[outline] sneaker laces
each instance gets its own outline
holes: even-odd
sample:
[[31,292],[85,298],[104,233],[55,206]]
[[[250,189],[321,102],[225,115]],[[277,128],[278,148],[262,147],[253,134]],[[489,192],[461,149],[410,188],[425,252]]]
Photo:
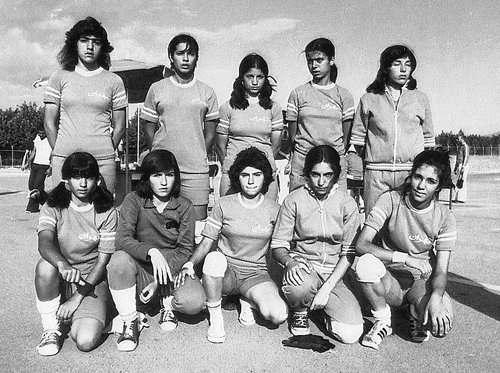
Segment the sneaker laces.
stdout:
[[43,332],[39,346],[43,346],[47,344],[52,344],[52,343],[56,344],[59,342],[59,338],[61,334],[58,330],[48,330]]
[[295,313],[293,316],[293,323],[295,327],[302,327],[307,328],[308,326],[308,319],[307,314],[301,313]]
[[172,310],[162,308],[160,312],[160,323],[167,322],[171,322],[175,321],[176,317]]
[[137,319],[134,319],[133,321],[126,323],[124,323],[123,335],[123,339],[133,339],[134,337],[134,325],[137,321]]

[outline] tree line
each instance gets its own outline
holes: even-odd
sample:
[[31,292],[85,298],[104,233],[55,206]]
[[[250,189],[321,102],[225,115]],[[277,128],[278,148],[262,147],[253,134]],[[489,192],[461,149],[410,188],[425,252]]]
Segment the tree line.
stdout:
[[[44,108],[32,102],[23,102],[14,109],[10,108],[5,110],[0,109],[0,150],[6,150],[11,149],[24,150],[33,139],[37,128],[43,127]],[[490,135],[465,134],[466,141],[470,146],[477,147],[500,147],[500,132]],[[448,132],[443,131],[436,136],[436,145],[448,149],[453,152],[458,142],[458,133]],[[137,112],[135,112],[133,117],[129,120],[129,153],[134,155],[137,151]],[[147,147],[143,130],[144,121],[142,119],[139,125],[140,129],[139,144],[139,152],[142,152]]]

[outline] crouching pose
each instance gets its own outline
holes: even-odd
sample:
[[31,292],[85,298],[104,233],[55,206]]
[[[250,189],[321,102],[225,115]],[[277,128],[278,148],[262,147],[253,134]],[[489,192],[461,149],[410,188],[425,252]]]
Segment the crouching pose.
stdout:
[[[203,267],[203,283],[207,296],[207,304],[210,320],[207,338],[211,343],[221,343],[225,341],[225,333],[221,308],[222,295],[240,294],[241,310],[239,316],[240,324],[251,325],[255,323],[254,310],[258,311],[263,318],[275,324],[282,324],[287,318],[287,307],[280,295],[277,287],[268,274],[266,256],[279,207],[276,202],[264,196],[273,180],[273,172],[266,155],[255,147],[251,147],[239,152],[229,171],[231,186],[238,193],[222,197],[215,205],[202,233],[203,238],[188,263],[191,267],[183,268],[175,280],[175,287],[181,286],[192,274],[192,267],[205,259]],[[218,239],[218,250],[209,253],[213,243]]]
[[320,145],[311,149],[306,156],[303,173],[307,178],[307,184],[290,193],[285,199],[281,208],[273,235],[271,246],[274,256],[285,268],[283,283],[283,292],[293,313],[290,328],[293,335],[309,335],[308,310],[324,309],[326,327],[329,333],[344,343],[355,343],[363,332],[363,319],[358,301],[351,290],[351,277],[348,271],[354,258],[354,240],[358,230],[358,209],[355,201],[347,193],[340,190],[337,182],[341,171],[339,155],[334,148],[328,145]]
[[61,170],[63,179],[49,194],[47,202],[42,208],[38,228],[38,247],[41,257],[36,267],[35,282],[37,301],[37,308],[41,316],[44,332],[37,350],[40,355],[47,356],[58,354],[61,346],[61,323],[71,323],[70,334],[80,351],[89,351],[95,348],[101,340],[102,331],[106,323],[106,309],[110,302],[109,291],[105,275],[106,266],[114,249],[115,232],[117,221],[117,214],[114,208],[112,195],[100,184],[99,167],[94,157],[88,153],[78,152],[68,156],[64,162]]
[[121,207],[119,224],[117,229],[116,250],[108,266],[108,276],[112,297],[123,323],[123,330],[117,341],[118,351],[132,351],[138,346],[139,324],[136,300],[136,295],[144,305],[161,296],[162,306],[159,322],[162,330],[171,331],[177,327],[178,320],[173,311],[189,314],[196,314],[205,308],[206,297],[200,281],[194,276],[186,280],[183,285],[172,289],[173,278],[187,261],[192,253],[194,244],[195,217],[192,203],[187,199],[179,195],[180,187],[179,169],[174,155],[166,150],[154,150],[145,157],[142,166],[142,175],[137,189],[125,197]]
[[[400,306],[409,302],[410,308],[410,337],[417,342],[423,342],[429,339],[429,330],[435,337],[444,337],[452,327],[453,313],[450,298],[445,291],[450,256],[455,247],[456,235],[456,225],[454,216],[448,208],[436,202],[436,197],[443,185],[450,175],[449,159],[446,154],[431,149],[416,155],[410,175],[400,189],[384,193],[378,200],[368,217],[356,245],[356,249],[361,256],[357,265],[356,273],[371,306],[375,322],[370,332],[362,338],[362,345],[377,349],[384,338],[392,333],[390,306]],[[373,242],[378,232],[381,237],[381,246]]]

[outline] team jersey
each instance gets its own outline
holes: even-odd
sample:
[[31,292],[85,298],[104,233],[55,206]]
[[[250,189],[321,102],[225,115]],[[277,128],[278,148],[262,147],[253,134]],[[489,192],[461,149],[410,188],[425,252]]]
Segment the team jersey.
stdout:
[[354,239],[359,229],[359,215],[356,203],[348,194],[338,189],[332,189],[328,196],[319,201],[307,184],[292,192],[285,198],[279,213],[271,244],[271,249],[286,248],[290,250],[291,255],[297,254],[309,260],[318,273],[331,273],[335,268],[340,256],[354,256]]
[[319,145],[330,145],[334,147],[341,156],[344,152],[342,122],[352,120],[354,115],[354,101],[350,92],[334,83],[327,86],[321,86],[308,82],[292,91],[288,100],[286,117],[288,121],[297,122],[297,131],[294,145],[294,149],[304,155],[313,147]]
[[220,198],[215,205],[208,219],[204,229],[202,235],[214,240],[218,240],[218,250],[224,254],[230,264],[246,268],[267,268],[266,257],[269,248],[269,244],[280,205],[264,196],[257,206],[246,205],[239,193],[232,195],[228,195]]
[[[366,219],[365,224],[380,232],[382,237],[382,247],[389,250],[407,253],[412,257],[429,260],[434,259],[437,251],[454,251],[457,234],[455,217],[447,207],[433,201],[427,209],[419,210],[412,207],[408,196],[403,197],[399,189],[382,194]],[[401,263],[388,263],[388,267],[397,267]]]
[[148,91],[141,114],[141,119],[158,124],[159,127],[154,135],[152,149],[167,149],[175,155],[181,172],[186,173],[208,173],[208,161],[203,130],[205,121],[217,120],[219,116],[217,97],[213,89],[207,85],[195,79],[187,84],[179,84],[174,77],[169,77],[152,84]]
[[56,239],[56,244],[63,255],[73,267],[79,270],[84,274],[88,274],[94,267],[99,253],[113,254],[115,250],[115,234],[118,218],[118,212],[113,208],[103,213],[96,213],[93,204],[80,207],[71,202],[68,208],[60,208],[50,207],[47,203],[43,205],[39,218],[38,231],[48,230],[55,233]]
[[114,150],[110,128],[112,124],[112,112],[127,107],[127,99],[123,83],[119,76],[101,68],[92,72],[84,71],[77,66],[74,71],[61,70],[54,73],[50,78],[45,91],[44,104],[56,104],[59,108],[59,127],[53,155],[66,157],[78,149],[90,153],[97,159],[114,158]]
[[228,173],[229,167],[233,164],[237,154],[241,151],[249,147],[254,146],[265,153],[273,169],[276,170],[275,162],[272,149],[271,136],[272,132],[278,131],[281,132],[283,128],[283,116],[281,108],[278,103],[273,101],[273,105],[271,109],[263,109],[257,101],[249,100],[249,105],[246,109],[242,110],[231,108],[229,101],[224,103],[219,109],[220,117],[220,121],[217,127],[217,133],[228,136],[226,151],[226,156],[223,162],[223,171]]

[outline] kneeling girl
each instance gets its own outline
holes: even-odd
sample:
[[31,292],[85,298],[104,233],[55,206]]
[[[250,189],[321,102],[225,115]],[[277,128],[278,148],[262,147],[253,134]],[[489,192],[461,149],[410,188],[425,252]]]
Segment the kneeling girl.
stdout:
[[[410,175],[400,189],[382,194],[368,216],[356,246],[357,252],[362,255],[356,267],[357,277],[372,308],[375,323],[369,333],[364,336],[361,344],[376,350],[384,338],[392,333],[391,322],[391,306],[410,305],[410,336],[416,342],[423,342],[429,339],[429,330],[435,337],[444,337],[452,328],[453,312],[450,298],[445,291],[449,263],[451,252],[455,249],[456,233],[456,223],[452,212],[446,207],[436,201],[436,197],[451,173],[448,156],[444,153],[427,149],[416,156]],[[374,242],[375,236],[380,236],[381,244]]]
[[70,334],[80,351],[89,351],[95,348],[101,340],[102,331],[106,324],[106,311],[110,301],[108,285],[105,277],[106,267],[114,250],[115,231],[117,222],[117,213],[113,206],[113,198],[109,191],[101,185],[98,163],[91,154],[83,152],[77,152],[69,155],[64,162],[61,170],[63,179],[48,195],[47,203],[42,207],[38,228],[38,249],[42,258],[38,262],[35,273],[35,283],[37,298],[37,308],[41,316],[44,332],[37,350],[40,355],[47,356],[58,354],[61,346],[61,323],[71,323]]
[[[258,310],[263,318],[275,324],[282,324],[287,318],[287,307],[280,295],[277,287],[269,275],[266,258],[272,233],[279,208],[278,203],[264,196],[273,178],[273,172],[266,155],[255,147],[251,147],[239,152],[229,171],[231,186],[238,193],[221,197],[214,207],[202,233],[203,238],[187,264],[196,265],[205,258],[203,269],[203,283],[207,296],[207,306],[211,323],[207,333],[207,339],[213,343],[221,343],[225,341],[225,335],[221,305],[222,295],[240,294],[241,311],[238,319],[242,325],[251,325],[255,323],[254,310]],[[175,281],[176,286],[181,286],[184,281],[189,278],[189,268],[181,271]],[[218,238],[217,250],[209,252],[212,246]]]
[[179,195],[180,187],[180,174],[176,159],[172,153],[166,150],[157,149],[147,154],[142,164],[142,175],[137,189],[125,197],[121,207],[119,224],[117,229],[116,246],[117,250],[108,266],[108,276],[112,297],[123,323],[123,330],[117,341],[117,346],[120,351],[133,351],[138,344],[139,326],[136,297],[143,303],[147,303],[161,295],[162,306],[159,323],[162,330],[170,331],[176,328],[178,321],[173,311],[189,314],[196,314],[205,308],[206,297],[200,281],[193,276],[176,289],[172,289],[172,280],[185,264],[193,251],[195,222],[194,210],[191,201]]

